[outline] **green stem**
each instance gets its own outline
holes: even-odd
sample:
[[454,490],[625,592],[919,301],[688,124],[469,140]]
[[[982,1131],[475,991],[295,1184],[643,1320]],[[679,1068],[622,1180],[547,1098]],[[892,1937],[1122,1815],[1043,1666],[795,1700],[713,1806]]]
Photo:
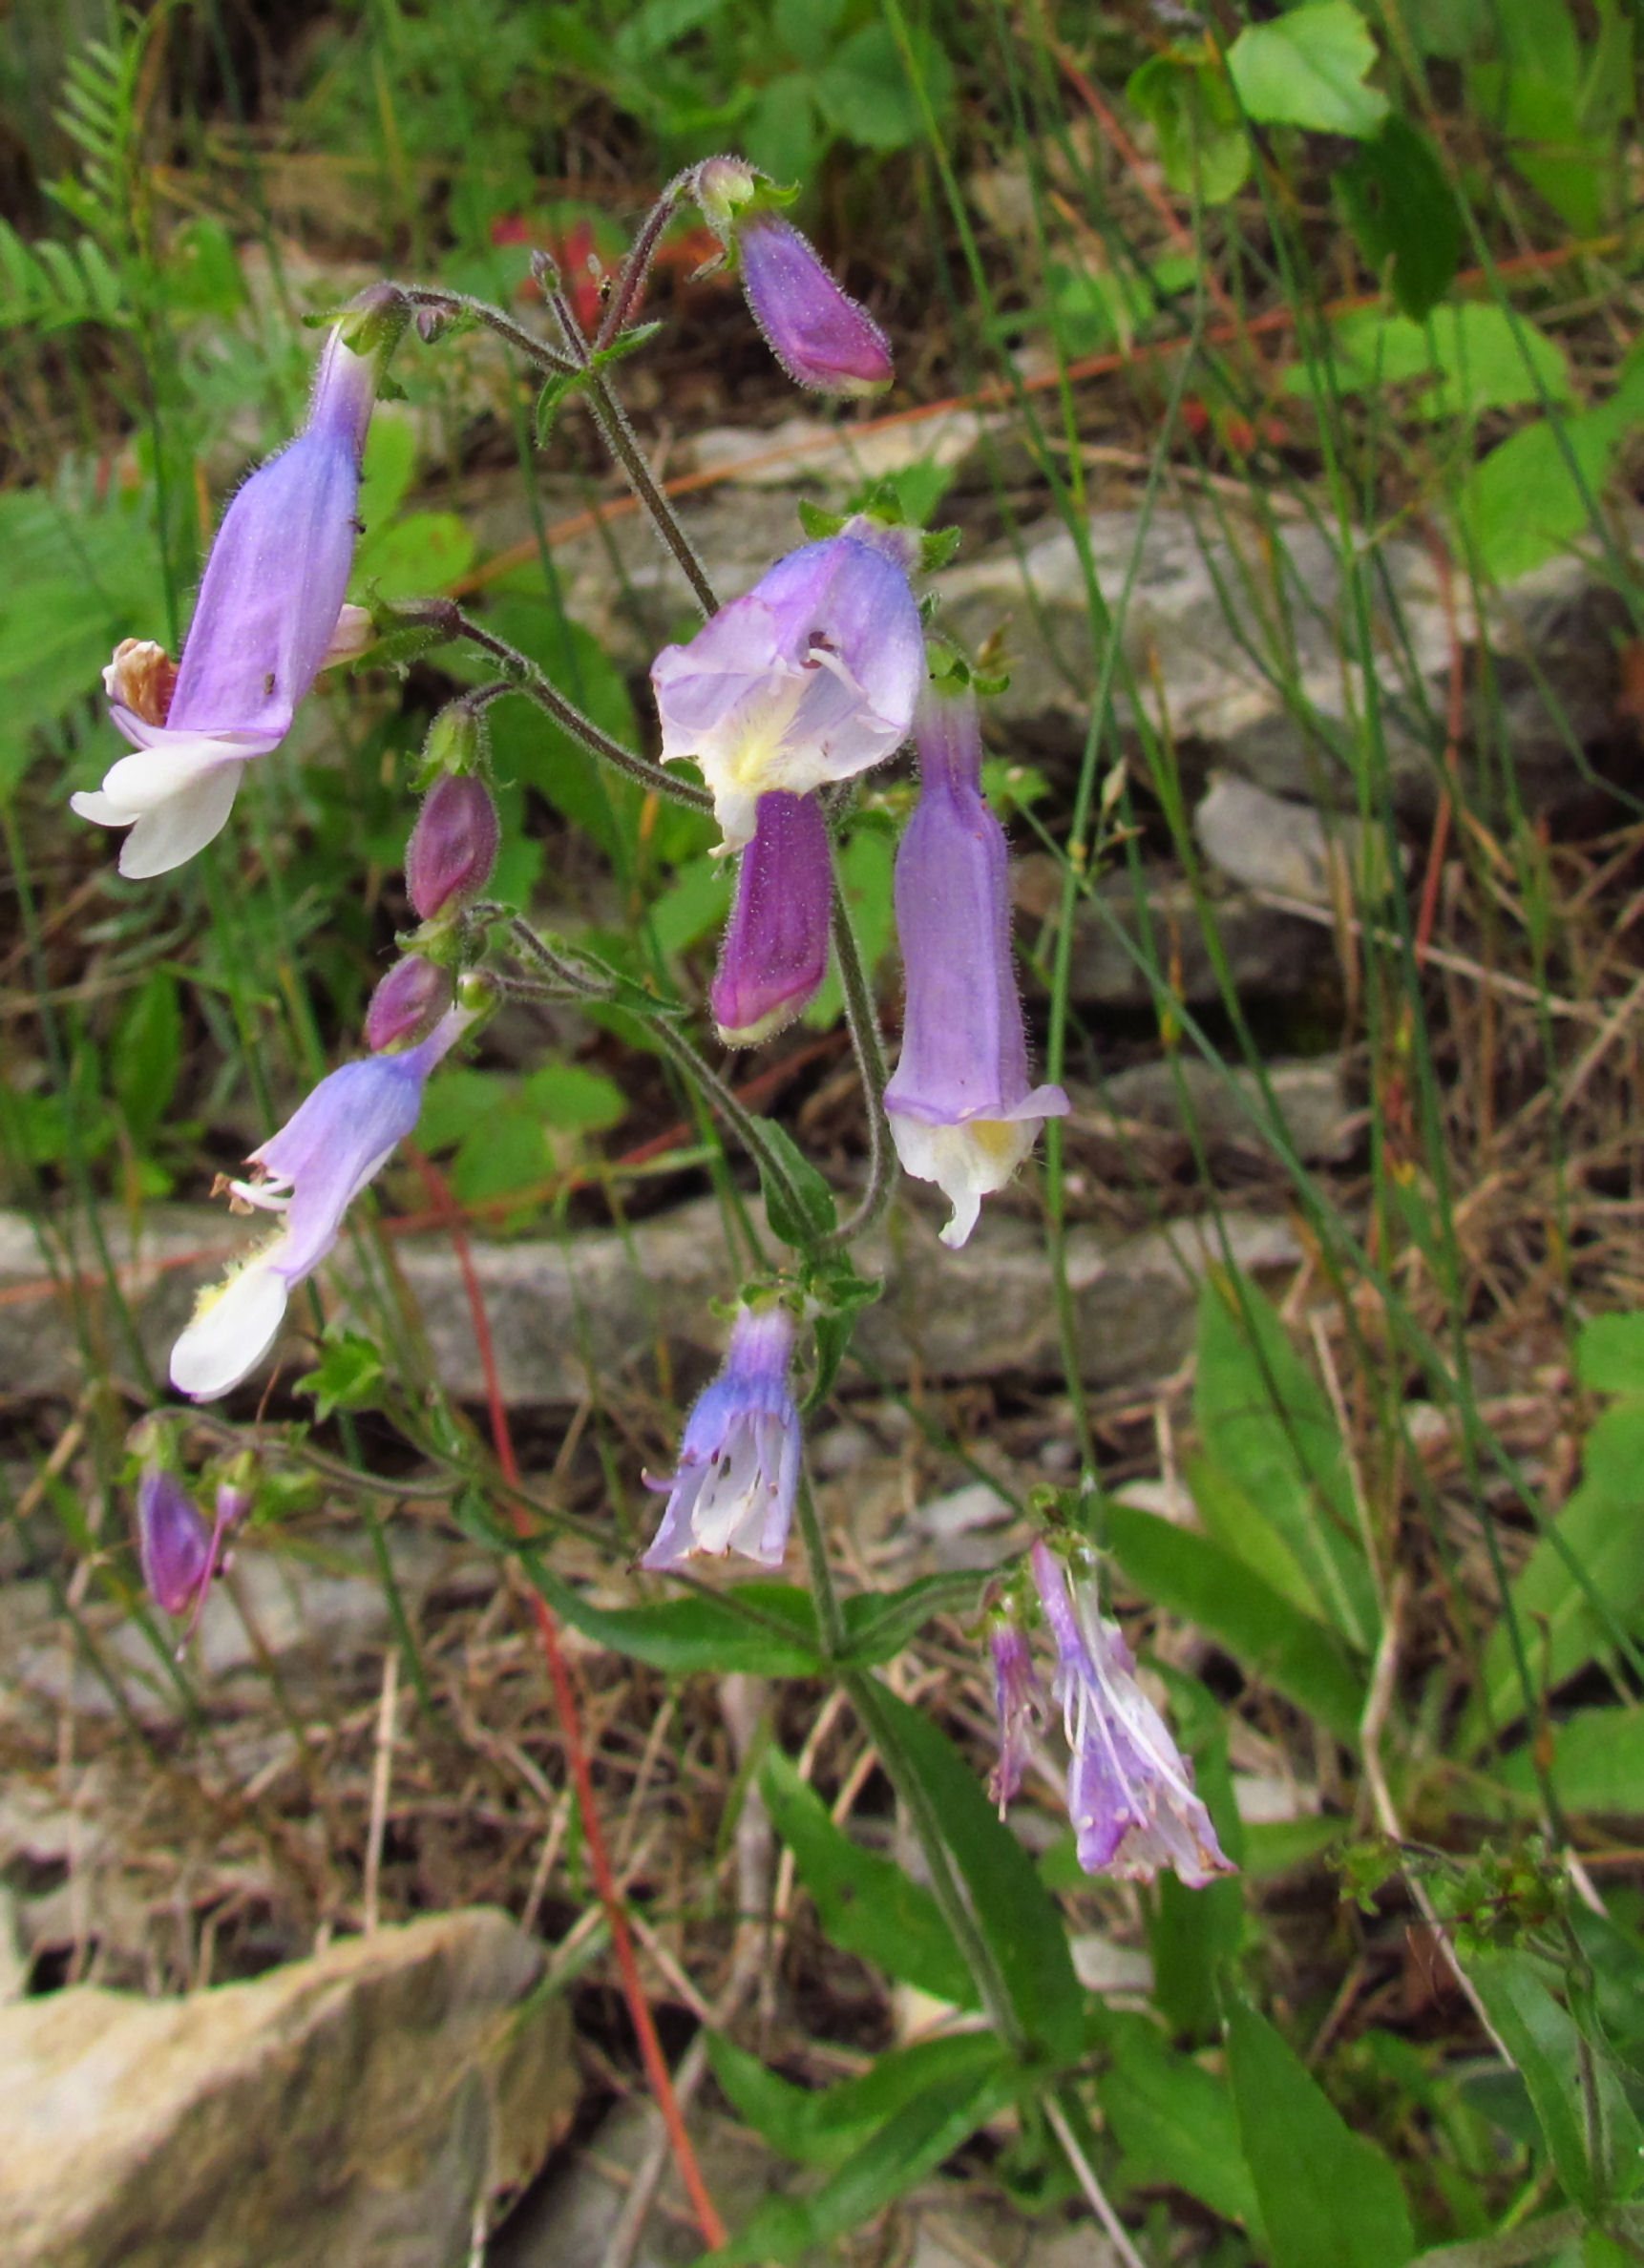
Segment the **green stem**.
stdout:
[[636,780],[643,788],[696,810],[712,812],[712,800],[706,790],[692,786],[606,734],[560,693],[536,662],[467,615],[457,614],[457,633],[493,657],[506,674],[508,688],[525,695],[545,710],[563,730],[603,760]]
[[671,504],[653,476],[626,417],[603,375],[589,374],[584,394],[597,428],[639,500],[685,575],[706,615],[712,618],[720,603],[701,561]]
[[432,286],[395,286],[410,304],[466,316],[490,329],[537,367],[561,375],[574,374],[581,366],[534,335],[500,309],[471,295]]
[[660,1018],[649,1026],[653,1037],[718,1114],[732,1127],[765,1177],[778,1185],[794,1218],[804,1220],[804,1205],[790,1178],[785,1164],[765,1138],[759,1122],[668,1019]]
[[896,1158],[883,1101],[888,1079],[883,1044],[871,987],[859,951],[843,889],[836,876],[832,914],[832,934],[847,1024],[863,1088],[869,1130],[869,1170],[867,1187],[858,1208],[818,1248],[823,1254],[843,1250],[876,1224],[886,1208],[896,1184]]
[[825,1652],[830,1660],[838,1660],[845,1650],[846,1632],[827,1557],[825,1540],[807,1468],[801,1465],[797,1496],[797,1511],[806,1551],[811,1589]]
[[978,1985],[987,2016],[1000,2039],[1021,2057],[1030,2050],[1007,1986],[989,1943],[976,1922],[935,1809],[916,1770],[902,1753],[893,1726],[878,1705],[878,1682],[864,1671],[847,1671],[841,1680],[914,1826],[927,1863],[931,1889]]

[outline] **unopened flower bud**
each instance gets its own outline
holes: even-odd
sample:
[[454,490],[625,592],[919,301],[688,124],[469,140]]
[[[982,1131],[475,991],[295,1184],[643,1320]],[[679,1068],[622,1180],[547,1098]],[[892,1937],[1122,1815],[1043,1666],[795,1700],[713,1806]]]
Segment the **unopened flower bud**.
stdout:
[[431,1033],[453,1000],[453,979],[451,974],[419,955],[403,957],[379,982],[368,1008],[363,1031],[368,1048],[375,1054],[417,1043]]
[[191,1496],[171,1473],[152,1468],[144,1473],[139,1483],[137,1505],[139,1557],[145,1585],[154,1600],[168,1616],[181,1617],[195,1606],[211,1575],[215,1558],[215,1538]]
[[444,774],[472,774],[483,765],[487,743],[481,714],[464,699],[449,703],[432,718],[418,763],[418,787],[430,787]]
[[405,870],[409,897],[424,922],[462,909],[481,893],[493,872],[499,846],[499,821],[486,783],[472,774],[447,774],[436,781],[426,798],[408,846]]
[[833,880],[829,832],[816,796],[779,791],[759,798],[753,838],[742,854],[735,899],[709,1000],[722,1041],[730,1046],[756,1046],[802,1014],[822,984],[828,969]]
[[748,306],[778,363],[796,385],[827,394],[857,397],[880,393],[892,384],[894,369],[890,341],[862,305],[841,288],[806,237],[777,212],[754,209],[731,224]]

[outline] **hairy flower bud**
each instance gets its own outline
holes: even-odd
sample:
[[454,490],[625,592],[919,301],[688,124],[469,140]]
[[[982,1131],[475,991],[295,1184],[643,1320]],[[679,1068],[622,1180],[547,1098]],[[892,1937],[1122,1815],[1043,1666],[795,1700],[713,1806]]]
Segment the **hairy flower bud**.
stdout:
[[828,969],[833,876],[827,827],[816,796],[776,791],[758,799],[754,837],[741,856],[735,899],[709,1000],[721,1040],[729,1046],[756,1046],[800,1015],[820,988]]
[[453,1002],[453,983],[451,973],[417,954],[405,956],[379,982],[369,1004],[364,1028],[365,1043],[373,1054],[387,1052],[416,1043],[428,1036]]
[[474,774],[447,774],[436,781],[426,798],[408,845],[405,869],[408,892],[418,915],[424,922],[461,910],[481,893],[492,873],[499,847],[499,823],[495,804],[484,782]]

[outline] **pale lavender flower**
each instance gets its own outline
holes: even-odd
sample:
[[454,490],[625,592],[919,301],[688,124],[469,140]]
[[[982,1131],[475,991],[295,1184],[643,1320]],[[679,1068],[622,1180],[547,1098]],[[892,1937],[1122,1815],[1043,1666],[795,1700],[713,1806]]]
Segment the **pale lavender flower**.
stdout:
[[774,208],[785,193],[773,190],[768,178],[740,158],[722,157],[703,161],[692,178],[692,194],[723,246],[737,258],[750,312],[782,368],[799,386],[834,395],[862,396],[884,391],[894,377],[890,342],[866,310],[836,283],[807,238]]
[[653,1571],[674,1568],[695,1553],[724,1554],[733,1550],[769,1568],[781,1565],[796,1499],[801,1457],[801,1420],[788,1382],[797,1326],[786,1306],[774,1303],[738,1306],[723,1370],[697,1399],[685,1426],[678,1467],[669,1481],[650,1484],[669,1492],[656,1538],[639,1564]]
[[246,763],[274,749],[289,731],[295,709],[334,649],[360,649],[359,610],[343,607],[354,549],[361,458],[380,372],[381,351],[354,352],[338,326],[321,356],[308,423],[283,452],[252,474],[229,503],[211,551],[174,682],[160,649],[126,640],[106,673],[113,721],[137,751],[114,763],[97,790],[74,794],[71,808],[98,826],[131,829],[121,849],[118,870],[129,877],[149,877],[179,866],[215,836],[226,821]]
[[710,1001],[720,1039],[728,1046],[757,1045],[800,1015],[821,986],[828,969],[833,885],[832,856],[826,822],[816,797],[775,791],[758,799],[754,837],[741,855],[734,906],[726,932]]
[[1188,1887],[1202,1887],[1219,1874],[1235,1871],[1220,1849],[1207,1808],[1194,1793],[1191,1773],[1159,1713],[1137,1684],[1134,1662],[1116,1624],[1103,1619],[1095,1574],[1074,1575],[1042,1541],[1031,1549],[1032,1571],[1059,1661],[1055,1680],[1071,1752],[1066,1799],[1081,1867],[1089,1873],[1150,1880],[1167,1864]]
[[801,795],[856,775],[892,755],[907,734],[924,670],[922,630],[904,564],[865,528],[810,543],[779,561],[749,593],[725,606],[685,644],[664,648],[651,671],[662,724],[664,761],[693,761],[707,782],[727,850],[741,850],[753,836],[759,798],[777,789]]
[[1026,1634],[1014,1621],[996,1622],[989,1634],[1000,1737],[1000,1757],[989,1787],[1001,1817],[1020,1788],[1034,1730],[1043,1719],[1043,1696]]
[[426,922],[467,906],[481,893],[495,865],[500,839],[497,810],[486,783],[474,774],[446,773],[436,780],[423,803],[408,845],[405,869],[408,894],[419,917]]
[[905,980],[904,1030],[899,1059],[884,1098],[898,1156],[908,1173],[938,1185],[955,1208],[941,1240],[956,1250],[970,1237],[983,1196],[1003,1187],[1030,1150],[1046,1117],[1065,1114],[1069,1102],[1059,1085],[1029,1086],[1023,1016],[1011,956],[1008,855],[1004,836],[980,789],[982,745],[975,693],[950,682],[926,685],[914,723],[921,777],[921,796],[897,850],[894,902]]
[[275,1338],[292,1288],[312,1273],[336,1244],[346,1211],[416,1124],[429,1074],[474,1018],[471,1010],[455,1006],[418,1045],[400,1054],[375,1054],[332,1072],[308,1095],[288,1123],[249,1158],[258,1178],[229,1184],[241,1206],[272,1210],[283,1216],[279,1233],[238,1267],[221,1286],[202,1295],[194,1316],[173,1347],[172,1384],[196,1400],[210,1400],[227,1392],[252,1370]]

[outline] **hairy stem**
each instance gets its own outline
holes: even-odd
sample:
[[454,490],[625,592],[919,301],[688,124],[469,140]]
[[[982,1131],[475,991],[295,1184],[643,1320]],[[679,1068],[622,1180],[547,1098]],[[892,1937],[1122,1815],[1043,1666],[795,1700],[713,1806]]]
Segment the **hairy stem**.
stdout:
[[666,184],[636,236],[623,262],[594,341],[595,350],[602,350],[611,346],[636,311],[661,236],[680,204],[684,189],[695,169],[687,167]]
[[574,374],[580,367],[577,361],[528,331],[503,310],[470,295],[434,286],[406,285],[396,287],[410,304],[465,316],[488,327],[537,367],[560,375]]

